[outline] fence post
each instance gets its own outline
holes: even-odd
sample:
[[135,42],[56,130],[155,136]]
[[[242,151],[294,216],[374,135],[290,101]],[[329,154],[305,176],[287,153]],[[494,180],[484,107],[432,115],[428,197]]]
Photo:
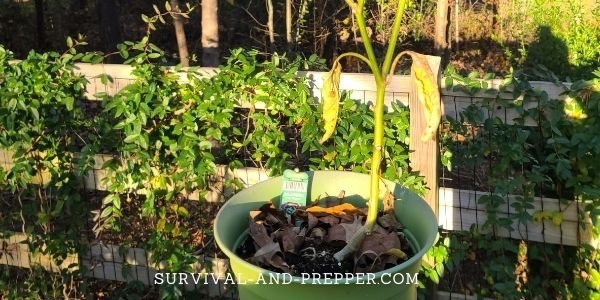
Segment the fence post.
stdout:
[[[439,159],[438,138],[436,133],[433,140],[423,142],[420,138],[426,126],[426,120],[420,103],[417,97],[415,80],[413,79],[410,84],[409,100],[410,120],[409,137],[410,135],[409,148],[410,151],[409,155],[410,165],[413,171],[418,171],[420,175],[425,177],[426,185],[428,189],[424,197],[425,200],[433,210],[436,216],[438,216],[438,165]],[[428,62],[433,72],[437,77],[439,84],[440,78],[440,62],[441,58],[437,56],[428,56]]]

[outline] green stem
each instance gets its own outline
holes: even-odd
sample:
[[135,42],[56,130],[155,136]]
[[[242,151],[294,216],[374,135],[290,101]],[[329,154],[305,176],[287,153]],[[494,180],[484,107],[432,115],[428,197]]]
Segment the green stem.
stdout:
[[[408,0],[398,0],[398,10],[393,24],[392,33],[390,37],[382,70],[378,71],[379,78],[375,77],[376,83],[376,102],[374,112],[374,143],[370,174],[370,190],[369,207],[365,224],[366,232],[370,233],[376,223],[377,216],[379,209],[379,189],[380,171],[382,156],[384,129],[385,87],[386,87],[385,78],[389,72],[395,50],[396,42],[399,34],[401,22]],[[363,35],[361,30],[361,34],[367,54],[373,53],[372,46],[367,35]],[[365,26],[364,21],[357,16],[359,28]]]
[[398,0],[398,5],[395,18],[393,24],[391,38],[390,38],[383,65],[382,70],[384,78],[389,74],[390,74],[390,70],[392,59],[394,55],[397,41],[400,30],[402,18],[405,10],[410,0]]
[[357,58],[361,60],[367,64],[371,69],[373,69],[373,65],[371,61],[364,56],[358,53],[352,52],[346,52],[337,57],[334,61],[333,64],[335,67],[335,64],[339,62],[342,58],[350,56]]
[[[365,0],[357,0],[358,2],[351,0],[345,0],[352,10],[356,18],[360,33],[367,55],[369,63],[368,64],[373,73],[376,84],[376,99],[374,111],[374,143],[370,174],[370,194],[368,202],[368,209],[367,218],[363,227],[357,232],[354,235],[344,248],[333,255],[339,262],[347,256],[356,251],[361,245],[365,235],[370,234],[376,222],[379,209],[379,192],[380,170],[382,157],[384,130],[384,105],[386,83],[385,80],[390,70],[400,29],[401,22],[404,11],[410,0],[398,0],[398,7],[387,49],[385,58],[382,67],[379,66],[369,37],[366,28],[366,23],[364,17],[364,4]],[[364,55],[361,59],[365,61]],[[338,59],[344,56],[342,54]]]
[[366,27],[366,22],[364,16],[364,1],[360,1],[356,7],[353,11],[356,18],[359,29],[360,34],[363,42],[366,53],[368,58],[371,63],[371,70],[375,78],[376,82],[382,81],[383,77],[374,52]]

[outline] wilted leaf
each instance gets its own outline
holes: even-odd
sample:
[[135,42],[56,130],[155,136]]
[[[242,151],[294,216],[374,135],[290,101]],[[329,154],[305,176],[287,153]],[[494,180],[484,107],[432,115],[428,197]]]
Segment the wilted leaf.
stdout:
[[[320,239],[322,239],[325,235],[326,233],[324,229],[322,228],[314,228],[311,232],[310,236],[313,238]],[[329,238],[329,235],[328,236]]]
[[415,81],[417,97],[423,109],[427,124],[425,129],[421,137],[422,141],[432,140],[435,136],[441,119],[442,109],[440,101],[439,88],[437,82],[437,78],[430,67],[426,56],[412,51],[403,51],[395,58],[394,66],[398,59],[404,55],[408,55],[412,57],[411,75]]
[[394,209],[394,200],[395,200],[394,196],[391,192],[387,191],[384,196],[383,202],[384,212],[387,213],[393,213]]
[[346,239],[344,241],[349,242],[357,232],[361,229],[362,225],[362,217],[359,217],[355,216],[354,218],[354,222],[350,223],[341,223],[340,226],[342,226],[345,230]]
[[268,244],[272,243],[272,239],[269,236],[266,229],[263,224],[259,224],[257,223],[253,220],[249,220],[249,233],[252,238],[256,244],[260,247],[263,247]]
[[391,255],[401,259],[404,260],[405,260],[409,257],[408,256],[405,252],[400,249],[396,248],[392,248],[385,252],[385,254]]
[[316,215],[326,215],[326,214],[335,216],[339,217],[344,216],[349,214],[352,215],[359,214],[362,212],[353,205],[349,203],[344,203],[334,206],[330,207],[326,207],[315,206],[307,208],[306,211],[312,213]]
[[377,221],[380,226],[391,231],[394,231],[400,227],[399,224],[396,219],[395,215],[394,215],[390,213],[387,213],[379,217]]
[[335,130],[336,127],[339,109],[339,85],[341,70],[341,64],[337,61],[324,79],[321,92],[323,107],[322,117],[324,121],[324,134],[318,143],[322,144],[330,138]]
[[346,241],[346,232],[344,228],[344,227],[339,224],[334,224],[328,231],[327,237],[327,241]]
[[427,126],[421,138],[422,141],[432,140],[435,136],[441,119],[441,108],[439,92],[439,88],[437,84],[437,78],[433,73],[428,63],[427,59],[424,55],[414,52],[410,53],[413,61],[411,69],[416,81],[417,94],[418,98],[424,109],[427,125]]
[[287,252],[296,253],[299,248],[304,240],[304,238],[299,236],[290,225],[279,232],[278,236],[284,251]]
[[376,272],[382,270],[383,266],[379,260],[379,255],[372,251],[366,251],[361,253],[358,257],[356,257],[354,268],[354,272],[359,273],[363,273]]
[[289,272],[289,266],[285,262],[281,256],[281,250],[279,244],[274,242],[270,242],[257,250],[252,260],[259,265],[270,265],[274,267],[278,268],[285,272]]
[[263,213],[260,217],[265,220],[270,224],[286,224],[287,220],[280,214],[278,209],[271,203],[268,203],[263,205],[258,209]]
[[261,220],[261,216],[262,212],[260,211],[253,210],[249,212],[249,216],[251,220],[257,221]]
[[307,213],[308,225],[307,231],[308,230],[309,231],[315,227],[318,223],[319,219],[317,218],[312,214],[311,213]]
[[320,222],[327,224],[332,225],[332,226],[340,223],[340,219],[334,216],[330,215],[325,215],[327,216],[320,217],[318,218]]
[[374,230],[371,234],[366,236],[359,250],[359,253],[362,253],[366,251],[372,251],[380,255],[387,252],[388,250],[396,248],[400,249],[402,245],[398,236],[395,232],[386,233],[382,233],[381,230]]

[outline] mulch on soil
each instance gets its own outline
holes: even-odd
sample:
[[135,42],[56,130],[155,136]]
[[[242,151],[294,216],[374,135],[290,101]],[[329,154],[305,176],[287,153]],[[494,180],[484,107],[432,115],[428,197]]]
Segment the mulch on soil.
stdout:
[[354,207],[351,203],[344,203],[343,197],[331,201],[325,199],[325,207],[314,205],[307,208],[299,208],[291,214],[286,214],[269,203],[249,213],[249,235],[236,251],[240,257],[256,265],[272,271],[289,273],[293,275],[304,273],[316,274],[333,273],[375,273],[392,267],[405,261],[414,254],[403,232],[404,228],[396,219],[392,210],[387,209],[380,215],[372,233],[366,236],[358,250],[352,255],[339,262],[333,255],[343,248],[364,224],[366,209]]

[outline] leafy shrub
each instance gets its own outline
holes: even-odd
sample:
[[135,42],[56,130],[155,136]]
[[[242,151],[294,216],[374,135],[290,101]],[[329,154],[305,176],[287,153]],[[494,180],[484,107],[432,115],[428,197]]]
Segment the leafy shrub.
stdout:
[[[585,212],[580,217],[590,214],[593,225],[594,236],[598,237],[600,230],[599,207],[600,191],[600,141],[596,133],[600,130],[600,70],[594,73],[595,79],[575,81],[567,90],[565,100],[549,99],[547,93],[533,88],[520,71],[505,79],[506,86],[511,85],[515,100],[492,99],[472,105],[462,112],[456,120],[448,116],[444,134],[444,151],[452,152],[453,163],[471,168],[489,165],[486,185],[480,188],[490,191],[490,195],[482,196],[478,202],[486,207],[487,218],[481,229],[491,233],[501,228],[512,230],[516,226],[540,221],[538,216],[529,212],[533,207],[534,195],[552,196],[561,200],[565,206],[574,201],[585,203]],[[516,297],[532,297],[541,291],[565,297],[588,298],[598,297],[600,279],[597,249],[586,245],[567,250],[531,245],[529,251],[520,256],[527,256],[545,272],[545,277],[557,283],[552,290],[535,280],[519,283],[523,285],[514,295],[516,287],[512,271],[507,273],[505,253],[516,260],[520,250],[515,244],[501,240],[483,242],[479,245],[495,255],[490,256],[489,265],[485,265],[485,272],[498,295],[506,295],[509,291]],[[471,93],[487,89],[486,83],[472,77],[464,78],[447,71],[447,86]],[[520,195],[511,204],[516,213],[509,216],[501,216],[500,209],[507,206],[505,195]],[[498,109],[515,111],[518,115],[512,124],[501,114],[494,114]],[[562,212],[554,212],[552,221],[557,226],[562,222]],[[573,273],[567,273],[566,269],[571,269]]]
[[[30,52],[23,61],[11,61],[13,54],[0,46],[0,146],[5,157],[12,159],[12,164],[0,169],[0,189],[12,192],[3,197],[3,208],[0,214],[1,236],[5,238],[15,231],[21,231],[27,235],[26,242],[34,253],[48,254],[58,266],[69,255],[81,250],[81,233],[89,212],[88,201],[83,196],[83,176],[94,164],[93,156],[98,146],[98,139],[92,128],[92,120],[85,117],[81,101],[87,79],[75,73],[74,62],[97,60],[98,55],[79,53],[74,48],[85,43],[68,38],[69,49],[62,54],[53,52],[45,53]],[[62,272],[69,273],[69,267]]]
[[[305,104],[298,113],[301,118],[302,127],[301,131],[302,143],[302,152],[309,154],[309,165],[311,169],[329,170],[347,170],[364,173],[369,173],[371,162],[371,147],[373,143],[373,119],[367,105],[350,99],[347,93],[341,101],[340,114],[332,141],[323,145],[319,144],[319,140],[323,135],[323,119],[319,116],[323,106]],[[384,121],[389,123],[385,129],[385,137],[384,160],[382,168],[382,177],[402,184],[418,193],[423,193],[425,189],[423,178],[409,171],[408,160],[408,146],[409,112],[407,108],[394,103],[391,110],[385,114]]]

